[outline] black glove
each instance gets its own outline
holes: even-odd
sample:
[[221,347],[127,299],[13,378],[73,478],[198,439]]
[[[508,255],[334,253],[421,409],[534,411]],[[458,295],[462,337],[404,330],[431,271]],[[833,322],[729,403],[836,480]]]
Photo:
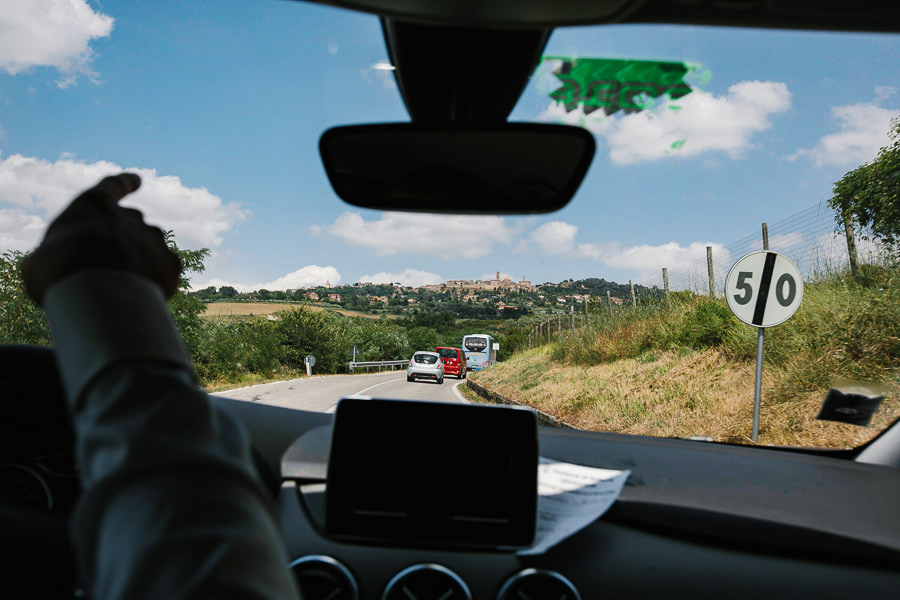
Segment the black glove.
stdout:
[[37,249],[23,259],[21,266],[22,276],[26,291],[38,305],[43,305],[44,295],[52,285],[77,272],[90,269],[113,269],[129,271],[149,278],[160,286],[167,299],[176,291],[181,268],[180,258],[167,247],[163,232],[158,228],[145,224],[141,211],[119,207],[118,201],[139,188],[142,180],[136,175],[128,172],[104,179],[94,187],[80,194],[49,227],[43,241]]

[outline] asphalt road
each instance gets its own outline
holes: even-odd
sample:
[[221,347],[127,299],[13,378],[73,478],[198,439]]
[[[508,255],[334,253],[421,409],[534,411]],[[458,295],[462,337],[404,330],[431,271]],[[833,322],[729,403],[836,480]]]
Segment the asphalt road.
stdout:
[[463,380],[445,377],[443,385],[430,382],[406,382],[406,369],[377,374],[339,375],[326,375],[258,385],[215,393],[223,397],[262,403],[276,406],[322,412],[333,412],[337,402],[342,396],[365,395],[379,398],[428,400],[460,403],[464,401],[458,391],[454,391],[455,386]]

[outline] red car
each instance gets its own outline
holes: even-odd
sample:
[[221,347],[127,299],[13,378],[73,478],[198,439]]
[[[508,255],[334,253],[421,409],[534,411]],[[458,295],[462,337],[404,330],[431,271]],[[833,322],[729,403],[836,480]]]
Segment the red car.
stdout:
[[465,353],[462,349],[449,347],[438,347],[434,350],[439,354],[444,365],[444,371],[446,376],[454,375],[460,379],[466,377],[467,370]]

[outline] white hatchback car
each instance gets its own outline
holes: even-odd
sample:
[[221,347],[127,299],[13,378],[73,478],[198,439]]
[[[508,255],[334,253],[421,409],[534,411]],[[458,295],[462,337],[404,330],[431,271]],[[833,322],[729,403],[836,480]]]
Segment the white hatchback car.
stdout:
[[439,384],[443,384],[444,374],[444,365],[440,358],[439,354],[435,352],[429,352],[422,351],[414,353],[409,362],[407,370],[407,381],[411,382],[417,379],[426,379],[435,381]]

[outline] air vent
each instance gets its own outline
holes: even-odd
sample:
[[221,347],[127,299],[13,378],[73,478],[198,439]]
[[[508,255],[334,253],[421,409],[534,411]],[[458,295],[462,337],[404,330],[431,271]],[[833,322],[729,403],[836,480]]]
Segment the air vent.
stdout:
[[387,585],[382,596],[382,600],[430,600],[434,599],[449,600],[473,600],[467,585],[458,575],[449,569],[438,564],[429,563],[412,566],[396,574]]
[[349,569],[337,560],[329,556],[319,555],[312,555],[299,558],[290,564],[290,568],[296,580],[301,593],[301,597],[305,600],[358,600],[359,595],[357,583]]
[[536,600],[543,599],[566,600],[582,600],[577,590],[569,580],[560,574],[552,571],[533,569],[526,569],[510,577],[503,585],[498,595],[498,600]]

